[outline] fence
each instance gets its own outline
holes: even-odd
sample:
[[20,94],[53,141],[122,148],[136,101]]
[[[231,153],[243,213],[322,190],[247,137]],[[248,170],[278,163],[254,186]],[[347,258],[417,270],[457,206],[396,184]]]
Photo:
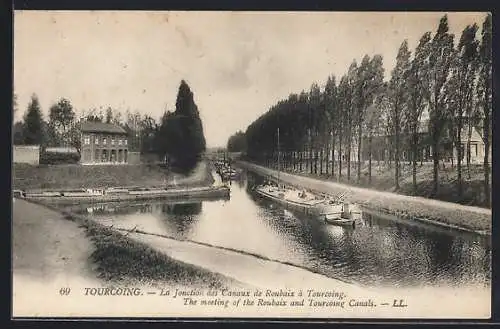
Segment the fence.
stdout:
[[40,161],[40,146],[36,145],[13,145],[13,163],[25,163],[34,165],[38,165]]

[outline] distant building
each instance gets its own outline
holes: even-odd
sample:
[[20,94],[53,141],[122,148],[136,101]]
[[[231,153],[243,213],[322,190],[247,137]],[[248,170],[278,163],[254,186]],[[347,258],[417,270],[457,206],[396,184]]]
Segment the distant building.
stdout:
[[119,126],[100,122],[83,122],[81,128],[81,164],[124,164],[128,163],[128,136],[126,131]]

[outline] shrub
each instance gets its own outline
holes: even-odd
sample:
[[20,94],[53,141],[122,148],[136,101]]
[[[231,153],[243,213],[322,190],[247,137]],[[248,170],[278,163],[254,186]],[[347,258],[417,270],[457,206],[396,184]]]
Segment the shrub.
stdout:
[[40,164],[75,164],[79,162],[80,160],[80,155],[77,153],[63,153],[49,152],[45,152],[40,155]]

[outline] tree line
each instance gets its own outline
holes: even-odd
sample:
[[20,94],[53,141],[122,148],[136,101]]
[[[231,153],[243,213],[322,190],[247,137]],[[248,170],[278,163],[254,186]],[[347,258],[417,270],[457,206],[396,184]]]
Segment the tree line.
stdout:
[[[333,75],[329,76],[322,90],[317,83],[313,83],[309,91],[290,95],[273,106],[264,114],[247,127],[243,144],[240,133],[233,135],[227,144],[235,151],[234,142],[240,143],[251,160],[270,165],[276,162],[278,147],[277,131],[279,127],[279,149],[283,165],[302,171],[304,165],[311,174],[326,173],[339,179],[345,174],[351,182],[354,169],[358,183],[361,177],[362,153],[366,155],[368,166],[368,182],[371,183],[373,151],[378,143],[385,143],[389,164],[394,170],[394,186],[399,189],[403,154],[411,162],[413,190],[417,189],[417,164],[423,158],[422,145],[430,145],[433,168],[433,181],[432,196],[437,196],[439,185],[439,164],[446,155],[444,146],[449,145],[457,154],[457,179],[459,197],[463,194],[462,159],[465,151],[468,168],[471,160],[471,136],[474,129],[480,131],[485,147],[483,163],[484,169],[484,192],[489,206],[490,202],[490,167],[489,150],[491,145],[492,83],[492,28],[491,15],[486,16],[479,36],[477,23],[466,26],[456,44],[454,35],[449,32],[448,19],[446,15],[441,18],[435,33],[429,32],[423,34],[412,53],[404,39],[397,53],[395,68],[390,72],[390,81],[385,81],[382,55],[364,56],[359,64],[355,59],[339,80]],[[467,131],[466,150],[462,148],[462,131]],[[427,124],[422,125],[424,115],[428,117]]]
[[[124,112],[110,107],[104,109],[91,109],[87,112],[83,111],[78,116],[76,110],[68,99],[62,98],[50,107],[48,117],[44,118],[38,97],[33,94],[22,119],[13,124],[13,144],[18,145],[40,145],[43,151],[46,147],[61,146],[74,147],[79,154],[81,150],[81,122],[102,122],[118,125],[126,131],[129,139],[128,146],[130,151],[137,151],[143,154],[156,154],[161,159],[167,159],[172,166],[180,170],[190,170],[196,165],[206,148],[206,144],[199,112],[192,93],[187,83],[183,80],[180,85],[174,111],[165,111],[159,121],[147,114],[142,114],[138,111],[132,112],[128,110]],[[14,93],[13,106],[14,113],[18,111],[17,96]]]

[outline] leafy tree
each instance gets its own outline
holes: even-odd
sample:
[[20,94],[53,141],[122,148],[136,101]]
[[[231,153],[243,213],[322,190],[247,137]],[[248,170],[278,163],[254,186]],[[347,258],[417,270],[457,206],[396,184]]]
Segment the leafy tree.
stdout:
[[484,153],[483,165],[484,169],[484,191],[487,205],[491,205],[490,177],[490,167],[489,152],[491,145],[491,138],[492,132],[491,127],[492,109],[493,111],[492,102],[492,15],[488,13],[482,26],[482,37],[479,52],[479,76],[477,88],[477,96],[482,112],[483,131],[482,136],[485,148]]
[[103,119],[102,113],[98,112],[97,109],[94,108],[89,111],[89,113],[85,116],[84,117],[85,121],[92,122],[101,122],[105,121]]
[[24,125],[22,121],[17,121],[13,126],[13,144],[16,145],[20,145],[24,144],[24,138],[23,133],[24,129]]
[[228,139],[227,150],[230,152],[242,152],[246,151],[246,138],[245,134],[241,131],[238,131]]
[[[359,183],[361,178],[362,144],[363,138],[365,134],[363,134],[363,128],[368,128],[369,142],[371,143],[372,136],[376,115],[376,110],[379,108],[374,105],[375,100],[379,97],[379,93],[382,91],[384,74],[383,60],[381,55],[376,55],[370,60],[368,56],[364,57],[358,73],[358,80],[356,85],[357,91],[357,120],[358,130],[357,155],[358,159],[357,164],[357,178]],[[371,173],[371,157],[369,160],[369,170]],[[371,144],[369,144],[369,148],[371,151]],[[367,115],[370,110],[369,116]]]
[[433,173],[433,183],[432,196],[438,195],[439,176],[440,144],[442,140],[444,128],[447,122],[447,116],[445,104],[446,100],[444,87],[449,76],[451,66],[454,52],[453,42],[454,36],[449,33],[448,19],[446,15],[441,18],[437,31],[430,44],[429,70],[430,72],[429,87],[429,130],[432,143]]
[[407,80],[410,68],[410,58],[411,54],[409,50],[407,41],[405,40],[401,45],[398,52],[396,60],[396,65],[391,74],[391,79],[389,83],[389,98],[391,106],[390,107],[390,120],[392,128],[392,136],[394,136],[395,150],[394,161],[395,159],[395,187],[397,191],[399,189],[400,165],[401,132],[403,123],[403,111],[408,103],[408,91]]
[[50,133],[56,140],[56,145],[59,145],[61,142],[66,145],[69,143],[70,139],[68,133],[70,128],[74,122],[75,118],[75,112],[69,100],[62,98],[55,104],[51,106],[49,113],[49,125]]
[[358,69],[357,62],[353,61],[351,64],[347,73],[347,84],[345,87],[345,91],[344,98],[346,109],[345,107],[345,112],[347,127],[347,141],[346,139],[347,153],[346,155],[347,159],[347,180],[350,181],[351,175],[351,154],[353,138],[354,137],[353,128],[356,122],[357,118],[356,112],[357,108],[356,96],[355,91],[357,80],[357,74]]
[[426,99],[428,99],[429,87],[429,63],[431,32],[426,32],[421,38],[415,51],[415,55],[411,63],[407,81],[408,83],[409,97],[405,115],[407,119],[405,124],[410,136],[410,144],[412,164],[412,175],[413,193],[416,194],[417,188],[416,174],[417,172],[417,159],[419,155],[419,151],[418,147],[420,143],[420,136],[419,131],[422,115],[427,105]]
[[374,135],[379,136],[380,127],[385,113],[389,107],[387,103],[388,103],[387,94],[387,84],[382,82],[378,89],[372,104],[366,109],[366,113],[365,126],[367,136],[368,146],[368,184],[371,185],[372,179],[372,166],[373,144],[373,139]]
[[81,156],[81,125],[84,120],[85,119],[80,119],[78,120],[73,122],[69,129],[69,131],[68,135],[70,145],[76,149],[79,155],[80,154]]
[[113,109],[110,107],[109,106],[106,110],[106,114],[105,123],[109,123],[108,124],[112,123],[113,119]]
[[329,147],[328,139],[326,140],[327,148],[327,152],[326,171],[328,174],[329,156],[331,150],[331,156],[332,162],[331,175],[334,176],[335,174],[335,155],[336,157],[335,149],[337,138],[337,134],[340,134],[341,122],[342,119],[340,114],[338,100],[337,95],[337,91],[336,80],[334,75],[328,77],[325,88],[324,95],[326,106],[327,121],[325,119],[325,123],[329,125],[329,134],[331,137],[331,147]]
[[[350,155],[350,133],[352,128],[351,105],[351,94],[348,80],[347,76],[343,76],[340,81],[338,88],[337,98],[338,110],[338,116],[341,121],[342,125],[339,126],[338,134],[339,138],[338,159],[338,179],[341,179],[342,175],[343,151],[342,144],[344,141]],[[350,175],[348,174],[348,180],[349,180]],[[349,168],[348,172],[350,174]],[[348,165],[348,169],[350,166]]]
[[158,128],[157,124],[154,118],[148,115],[144,115],[141,122],[141,142],[140,149],[141,153],[155,153],[156,151],[155,138]]
[[121,111],[117,110],[115,110],[113,114],[113,118],[111,122],[113,124],[120,126],[122,125],[122,115]]
[[24,131],[23,129],[24,144],[31,145],[39,145],[43,144],[44,140],[43,127],[43,119],[39,102],[37,95],[33,94],[24,117]]
[[[476,77],[476,68],[478,49],[478,42],[475,37],[478,28],[476,24],[472,25],[468,25],[463,31],[451,67],[451,75],[445,86],[447,102],[450,117],[449,122],[451,126],[451,138],[457,153],[457,172],[458,194],[459,199],[463,196],[462,175],[462,159],[463,155],[462,142],[462,132],[464,129],[464,119],[469,120],[469,127],[472,127],[471,111],[466,109],[473,109],[473,94]],[[470,143],[468,143],[467,152],[470,155]],[[464,114],[469,114],[469,118],[464,118]]]
[[317,83],[313,83],[310,90],[309,97],[309,126],[311,139],[310,142],[310,156],[309,158],[311,162],[310,173],[313,174],[317,174],[318,170],[318,156],[317,152],[319,147],[320,142],[319,140],[320,124],[322,117],[320,106],[321,102],[321,92],[319,87]]

